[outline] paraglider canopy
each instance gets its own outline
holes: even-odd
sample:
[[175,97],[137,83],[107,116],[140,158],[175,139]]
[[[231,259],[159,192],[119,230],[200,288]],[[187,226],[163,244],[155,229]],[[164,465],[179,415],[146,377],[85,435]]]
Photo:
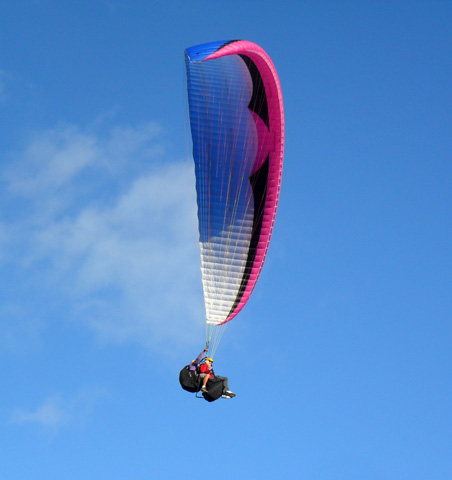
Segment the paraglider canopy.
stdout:
[[207,340],[211,338],[213,329],[227,323],[239,313],[249,299],[259,277],[267,252],[273,229],[280,191],[283,161],[284,121],[281,87],[274,65],[263,49],[254,43],[241,40],[233,40],[208,43],[188,48],[185,52],[190,120],[195,167],[202,279],[206,312]]

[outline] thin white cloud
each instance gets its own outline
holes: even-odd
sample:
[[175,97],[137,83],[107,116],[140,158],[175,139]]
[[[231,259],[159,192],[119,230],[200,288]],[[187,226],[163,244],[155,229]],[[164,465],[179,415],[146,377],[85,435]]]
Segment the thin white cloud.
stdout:
[[63,409],[61,396],[57,395],[46,399],[45,402],[34,411],[29,411],[21,409],[15,409],[12,414],[11,418],[12,422],[18,424],[35,423],[45,427],[57,428],[69,423],[70,419],[70,414]]
[[0,263],[15,275],[27,278],[26,286],[39,296],[38,287],[53,293],[64,304],[67,316],[93,327],[105,340],[139,342],[154,348],[164,343],[189,341],[195,326],[201,326],[200,287],[194,185],[190,167],[184,162],[172,162],[164,159],[159,127],[153,123],[132,128],[115,128],[103,134],[74,127],[61,127],[36,135],[25,148],[11,157],[11,164],[3,176],[6,194],[0,202]]
[[70,182],[74,176],[85,168],[91,166],[101,158],[101,152],[94,136],[81,133],[75,129],[68,128],[63,131],[53,131],[34,139],[22,155],[20,164],[10,179],[9,188],[13,193],[29,197],[33,197],[44,192],[54,192]]
[[71,425],[78,424],[82,424],[86,422],[100,398],[105,395],[105,391],[101,389],[84,389],[72,398],[64,398],[58,394],[49,397],[39,406],[35,410],[30,410],[19,408],[14,409],[11,415],[11,423],[22,425],[29,424],[35,424],[46,428],[57,429]]

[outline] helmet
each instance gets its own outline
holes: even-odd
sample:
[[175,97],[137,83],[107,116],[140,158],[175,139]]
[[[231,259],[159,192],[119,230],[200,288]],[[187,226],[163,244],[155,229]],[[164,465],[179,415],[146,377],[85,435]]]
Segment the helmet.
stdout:
[[207,361],[213,362],[213,359],[209,357],[204,360]]

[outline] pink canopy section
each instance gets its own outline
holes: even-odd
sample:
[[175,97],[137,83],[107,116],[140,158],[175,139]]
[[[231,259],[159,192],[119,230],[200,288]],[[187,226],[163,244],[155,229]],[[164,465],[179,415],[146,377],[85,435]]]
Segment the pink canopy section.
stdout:
[[[283,164],[284,144],[284,113],[281,86],[274,64],[264,50],[256,44],[248,41],[239,40],[226,43],[203,60],[205,62],[229,55],[240,55],[246,62],[246,58],[250,59],[257,69],[264,87],[268,113],[268,117],[261,116],[253,112],[258,138],[257,154],[253,174],[262,168],[264,163],[268,160],[268,172],[265,179],[266,183],[262,190],[263,202],[261,211],[255,214],[255,225],[253,229],[253,234],[258,236],[251,248],[253,249],[252,260],[242,282],[242,288],[227,317],[220,325],[229,321],[239,313],[250,297],[260,274],[265,260],[274,226],[280,193]],[[254,71],[249,69],[252,76]]]

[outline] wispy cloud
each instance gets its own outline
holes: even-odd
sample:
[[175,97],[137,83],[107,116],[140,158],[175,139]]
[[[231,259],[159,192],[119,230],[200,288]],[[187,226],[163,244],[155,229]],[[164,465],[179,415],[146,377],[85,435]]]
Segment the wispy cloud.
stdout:
[[153,347],[163,343],[188,341],[193,325],[200,324],[200,291],[194,186],[190,168],[183,162],[166,161],[159,127],[153,123],[130,128],[113,128],[103,134],[70,126],[56,128],[37,135],[21,151],[14,154],[0,181],[5,185],[5,193],[0,201],[0,266],[13,277],[26,279],[20,288],[34,290],[34,296],[42,294],[39,288],[54,292],[54,297],[65,303],[67,317],[85,322],[107,340],[140,342]]
[[18,408],[14,410],[11,415],[11,422],[15,424],[36,424],[43,427],[54,429],[59,429],[71,425],[85,423],[92,412],[99,399],[107,393],[103,390],[99,389],[84,389],[71,398],[64,398],[59,394],[48,397],[40,406],[33,410],[29,410]]

